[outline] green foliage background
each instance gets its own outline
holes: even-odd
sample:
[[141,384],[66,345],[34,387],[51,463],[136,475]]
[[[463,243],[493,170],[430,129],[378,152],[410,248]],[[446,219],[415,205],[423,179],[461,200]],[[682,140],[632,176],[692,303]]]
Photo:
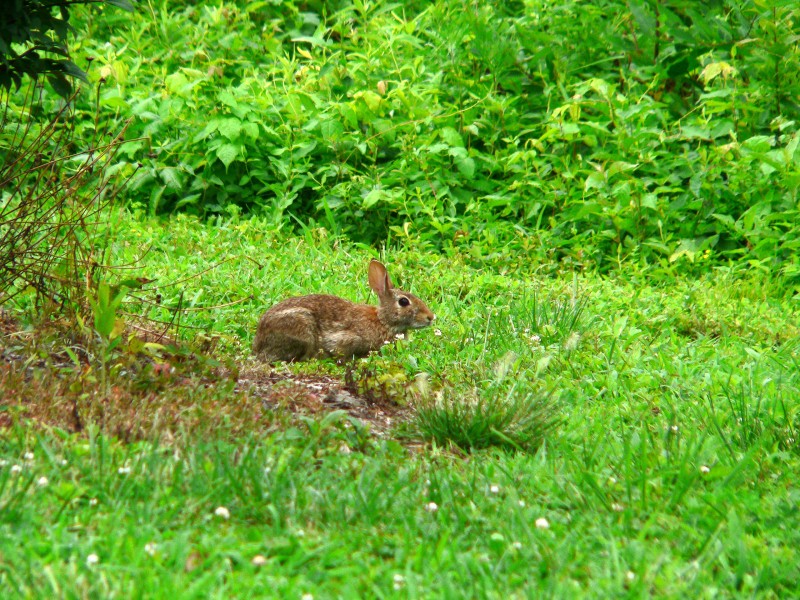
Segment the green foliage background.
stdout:
[[[502,251],[518,260],[558,259],[576,267],[607,270],[624,259],[659,268],[733,260],[798,279],[800,157],[797,132],[800,61],[797,26],[800,10],[793,1],[771,0],[696,3],[687,1],[513,2],[270,2],[185,3],[156,0],[140,4],[134,17],[121,11],[77,11],[74,57],[94,57],[91,77],[102,82],[100,104],[120,122],[134,116],[130,136],[148,138],[128,145],[118,169],[129,175],[141,164],[129,187],[128,201],[151,213],[218,213],[238,207],[267,216],[276,227],[325,228],[367,244],[408,239],[439,249],[460,248],[480,260]],[[86,137],[96,125],[89,116],[95,94],[84,94]]]

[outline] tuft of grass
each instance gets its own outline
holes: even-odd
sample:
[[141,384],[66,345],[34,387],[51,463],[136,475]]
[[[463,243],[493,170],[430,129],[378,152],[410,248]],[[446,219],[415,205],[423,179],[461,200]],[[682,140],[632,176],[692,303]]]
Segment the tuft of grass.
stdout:
[[520,394],[513,388],[503,394],[495,390],[489,390],[479,395],[466,396],[449,392],[442,392],[417,402],[414,423],[417,433],[422,439],[435,442],[441,446],[454,445],[464,451],[472,451],[495,447],[502,449],[531,452],[538,449],[548,434],[559,422],[557,408],[550,396],[539,396],[532,394]]

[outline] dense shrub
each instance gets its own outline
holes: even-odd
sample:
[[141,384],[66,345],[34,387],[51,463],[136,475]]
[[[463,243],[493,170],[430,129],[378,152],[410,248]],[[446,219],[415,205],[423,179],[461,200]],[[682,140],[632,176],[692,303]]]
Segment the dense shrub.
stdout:
[[509,246],[525,256],[557,257],[579,267],[608,268],[625,258],[654,264],[739,259],[798,278],[798,189],[800,174],[797,133],[800,57],[795,31],[800,9],[779,0],[696,3],[684,1],[520,2],[461,2],[442,0],[434,3],[343,2],[153,3],[135,17],[85,12],[78,29],[84,52],[102,63],[93,76],[109,79],[99,99],[116,118],[136,117],[131,133],[149,138],[127,147],[123,170],[144,164],[129,189],[129,201],[157,214],[179,210],[203,214],[223,211],[232,204],[271,216],[276,226],[322,227],[368,243],[408,237],[441,247],[466,247],[476,258]]

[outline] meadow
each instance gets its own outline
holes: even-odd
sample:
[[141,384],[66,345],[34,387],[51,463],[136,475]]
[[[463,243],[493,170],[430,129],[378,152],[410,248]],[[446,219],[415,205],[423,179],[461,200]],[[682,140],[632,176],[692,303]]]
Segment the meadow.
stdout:
[[[402,426],[378,437],[342,411],[265,410],[256,391],[235,390],[224,376],[213,383],[161,382],[158,374],[139,373],[155,392],[137,391],[123,371],[113,375],[126,393],[109,394],[103,401],[108,424],[121,412],[130,440],[103,435],[101,419],[78,434],[23,418],[40,404],[81,403],[98,385],[87,369],[62,368],[57,383],[4,370],[4,388],[28,393],[26,402],[6,408],[16,421],[2,441],[3,587],[20,596],[279,597],[485,597],[659,595],[786,597],[797,590],[797,404],[800,382],[796,301],[775,300],[763,279],[727,278],[724,271],[659,287],[621,277],[537,277],[535,265],[527,272],[476,269],[439,255],[404,248],[386,251],[386,262],[405,286],[427,300],[437,315],[436,330],[422,330],[362,362],[373,378],[384,376],[396,382],[393,401],[416,403],[418,413]],[[247,219],[204,224],[188,217],[165,223],[126,217],[120,262],[148,246],[141,273],[160,282],[178,275],[191,278],[189,309],[209,300],[248,300],[235,306],[186,313],[184,324],[218,338],[216,353],[252,369],[248,347],[260,310],[285,294],[325,291],[368,302],[365,266],[371,251],[328,240],[275,236],[262,221]],[[36,361],[28,331],[4,340],[36,371],[57,370],[51,358]],[[340,378],[347,367],[331,360],[290,367],[296,373],[322,372]],[[540,441],[541,414],[524,410],[543,406],[551,427]]]
[[[4,92],[3,153],[0,247],[0,596],[4,597],[279,598],[784,598],[799,595],[800,347],[798,172],[794,69],[800,57],[790,35],[800,9],[782,2],[713,5],[704,16],[683,3],[545,3],[532,1],[505,3],[306,2],[138,3],[132,14],[108,6],[74,9],[73,58],[92,56],[88,79],[68,103],[47,85]],[[264,365],[249,351],[258,318],[269,305],[289,296],[322,292],[376,304],[366,280],[371,258],[383,260],[396,284],[425,300],[437,320],[363,359]],[[32,142],[24,147],[14,126],[27,119]],[[586,41],[586,29],[607,32],[596,45]],[[65,110],[53,127],[47,116],[54,106]],[[42,151],[54,157],[42,177]]]

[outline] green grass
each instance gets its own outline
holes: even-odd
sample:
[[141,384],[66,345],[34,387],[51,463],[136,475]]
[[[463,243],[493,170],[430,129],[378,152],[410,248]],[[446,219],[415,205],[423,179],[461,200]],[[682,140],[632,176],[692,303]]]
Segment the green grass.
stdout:
[[[305,419],[275,417],[230,425],[236,402],[255,412],[255,403],[222,386],[204,414],[181,408],[191,426],[175,425],[167,436],[148,430],[126,443],[99,433],[93,425],[77,436],[20,419],[19,409],[5,408],[15,422],[0,437],[0,583],[3,597],[273,597],[277,598],[382,597],[788,597],[798,593],[800,525],[795,475],[800,467],[797,436],[800,384],[797,299],[778,295],[770,280],[721,270],[659,287],[634,274],[611,279],[567,273],[555,278],[537,277],[538,264],[466,266],[462,257],[430,254],[410,248],[388,247],[383,257],[395,281],[426,300],[437,315],[435,329],[422,330],[358,364],[408,391],[400,397],[424,410],[392,438],[365,438],[342,413]],[[221,308],[185,312],[180,335],[217,337],[216,358],[247,364],[256,318],[273,302],[290,294],[328,292],[369,303],[365,266],[372,252],[311,231],[301,239],[274,233],[268,223],[233,217],[206,224],[182,216],[161,223],[120,213],[114,261],[119,265],[143,255],[137,274],[157,280],[137,297],[161,296],[161,305],[145,306],[130,296],[123,310],[169,321],[169,306]],[[343,376],[346,367],[327,361],[290,367],[297,372]],[[502,420],[511,413],[533,416],[548,401],[546,420]],[[501,450],[509,438],[529,451]],[[159,393],[179,404],[178,393],[167,386]],[[228,520],[214,514],[219,506],[230,511]],[[441,412],[430,412],[439,393]],[[406,444],[410,435],[430,442]]]

